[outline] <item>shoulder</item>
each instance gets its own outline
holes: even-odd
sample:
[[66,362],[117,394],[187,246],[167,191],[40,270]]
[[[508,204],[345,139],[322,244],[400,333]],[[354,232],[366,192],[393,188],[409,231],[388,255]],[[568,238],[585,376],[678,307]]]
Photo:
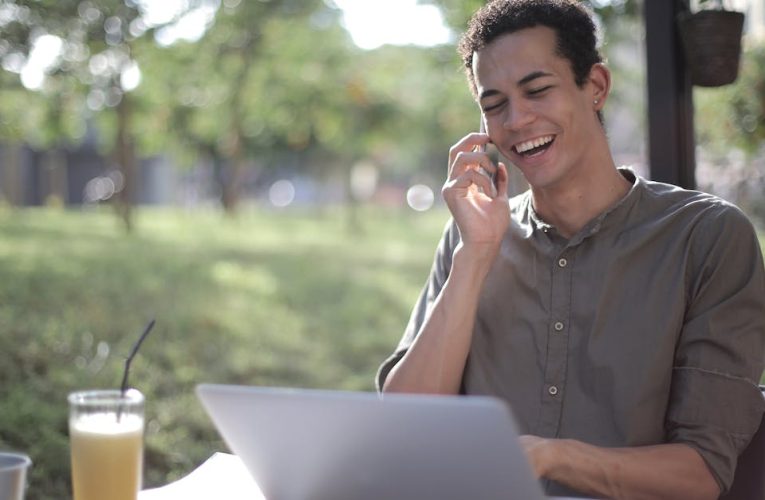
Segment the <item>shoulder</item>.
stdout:
[[673,185],[641,179],[642,189],[641,196],[643,209],[654,218],[663,218],[686,227],[711,230],[715,233],[726,231],[744,232],[754,235],[755,231],[753,226],[745,214],[735,205],[717,196],[697,190],[688,190]]
[[670,184],[643,179],[641,177],[640,182],[642,185],[642,194],[646,202],[652,203],[667,210],[675,209],[679,210],[684,208],[694,210],[702,210],[719,207],[735,207],[732,204],[714,195],[696,190],[689,190]]
[[739,207],[717,196],[700,191],[683,189],[672,185],[644,180],[644,203],[654,211],[649,223],[660,227],[668,237],[664,241],[671,241],[684,247],[687,258],[687,278],[695,294],[702,291],[704,284],[713,280],[717,289],[724,289],[723,283],[763,281],[763,257],[757,233],[752,223]]

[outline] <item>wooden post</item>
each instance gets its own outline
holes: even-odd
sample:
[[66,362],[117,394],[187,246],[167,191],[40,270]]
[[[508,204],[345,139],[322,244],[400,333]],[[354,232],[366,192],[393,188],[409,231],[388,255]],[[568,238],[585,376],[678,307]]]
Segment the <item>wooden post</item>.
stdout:
[[689,189],[695,189],[695,148],[693,114],[693,91],[686,68],[676,19],[678,14],[688,6],[684,0],[644,0],[644,14],[646,38],[648,103],[648,128],[650,175],[653,180],[670,183]]

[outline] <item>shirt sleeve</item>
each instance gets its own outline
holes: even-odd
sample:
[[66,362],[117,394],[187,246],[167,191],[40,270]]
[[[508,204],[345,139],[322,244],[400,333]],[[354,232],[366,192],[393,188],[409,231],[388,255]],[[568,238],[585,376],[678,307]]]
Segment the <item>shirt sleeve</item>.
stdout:
[[449,275],[454,250],[459,242],[459,231],[454,221],[450,220],[447,224],[436,251],[433,264],[428,278],[412,311],[409,321],[402,337],[395,351],[379,367],[376,378],[376,386],[378,391],[382,391],[385,380],[392,369],[403,357],[419,332],[429,314],[436,299],[440,293]]
[[744,215],[733,206],[721,203],[714,206],[697,225],[690,244],[687,308],[684,325],[677,345],[670,398],[666,420],[668,441],[688,444],[698,451],[715,477],[722,491],[728,491],[733,480],[737,459],[758,428],[765,410],[765,401],[758,386],[765,360],[765,273],[762,254],[754,229]]

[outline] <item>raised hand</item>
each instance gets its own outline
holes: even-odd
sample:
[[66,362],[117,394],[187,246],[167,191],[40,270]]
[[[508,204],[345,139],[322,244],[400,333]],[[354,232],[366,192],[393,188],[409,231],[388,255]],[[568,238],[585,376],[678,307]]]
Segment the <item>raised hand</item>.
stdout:
[[[442,189],[442,194],[459,228],[463,245],[492,246],[498,248],[509,222],[509,210],[507,193],[508,179],[507,167],[501,162],[495,166],[487,154],[479,149],[490,142],[489,135],[482,133],[471,133],[462,139],[450,149],[448,178]],[[496,176],[496,189],[488,176],[480,172],[479,167]]]

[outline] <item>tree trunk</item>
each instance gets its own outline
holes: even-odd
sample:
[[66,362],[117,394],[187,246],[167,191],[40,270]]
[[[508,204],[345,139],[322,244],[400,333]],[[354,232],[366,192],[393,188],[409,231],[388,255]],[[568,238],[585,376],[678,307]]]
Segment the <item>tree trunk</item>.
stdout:
[[243,176],[246,166],[246,159],[243,151],[242,142],[243,140],[240,129],[237,126],[232,132],[232,136],[228,152],[228,161],[221,165],[220,179],[221,185],[221,200],[225,213],[230,216],[235,215],[241,196],[241,185]]
[[135,149],[130,130],[131,109],[127,94],[123,94],[122,98],[116,109],[117,115],[117,128],[115,146],[115,158],[123,178],[123,188],[116,196],[116,208],[118,216],[122,219],[127,232],[131,232],[133,228],[132,213],[132,205],[134,196],[136,169]]
[[250,69],[253,64],[256,44],[254,39],[250,39],[240,50],[242,59],[238,73],[234,79],[230,104],[230,118],[227,142],[223,153],[228,160],[222,186],[222,204],[227,215],[235,214],[241,196],[242,182],[247,165],[245,146],[245,136],[243,131],[244,111],[244,99],[247,89],[246,84]]
[[62,207],[66,205],[69,199],[68,194],[67,174],[68,168],[66,156],[62,146],[56,146],[47,152],[46,157],[46,164],[44,170],[42,196],[43,194],[43,203],[48,206]]
[[353,162],[347,160],[343,168],[343,182],[346,200],[345,204],[346,220],[346,228],[349,233],[353,235],[360,236],[364,235],[364,229],[359,214],[359,201],[356,197],[351,185],[352,169]]

